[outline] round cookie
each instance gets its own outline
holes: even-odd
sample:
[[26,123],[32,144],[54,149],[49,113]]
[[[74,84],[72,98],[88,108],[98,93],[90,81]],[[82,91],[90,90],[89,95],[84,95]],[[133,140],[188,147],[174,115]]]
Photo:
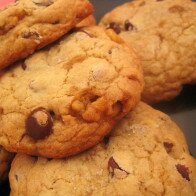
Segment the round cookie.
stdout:
[[196,83],[196,19],[196,2],[189,0],[139,0],[126,3],[123,5],[116,8],[104,16],[99,24],[108,28],[112,28],[131,46],[136,50],[140,58],[141,58],[144,72],[145,82],[145,88],[143,94],[143,100],[150,102],[157,102],[171,99],[179,94],[184,84],[192,83]]
[[109,133],[115,124],[132,109],[139,102],[143,84],[143,77],[139,60],[133,51],[111,30],[106,31],[102,28],[97,26],[82,29],[65,37],[53,46],[34,54],[23,62],[17,64],[13,67],[1,72],[0,81],[0,144],[10,151],[55,158],[59,157],[63,157],[75,154],[91,147],[98,143],[105,135]]
[[100,195],[128,195],[138,196],[147,195],[163,195],[174,196],[185,195],[194,196],[196,189],[196,161],[189,154],[184,136],[175,123],[171,121],[167,115],[155,110],[143,103],[140,103],[135,110],[127,115],[114,130],[110,136],[106,137],[102,142],[92,149],[88,151],[67,159],[47,159],[18,154],[12,163],[11,170],[9,176],[12,196],[18,195],[22,196],[45,195]]
[[10,167],[12,161],[14,157],[14,154],[7,151],[1,146],[0,147],[0,183],[4,181],[8,176],[8,174]]

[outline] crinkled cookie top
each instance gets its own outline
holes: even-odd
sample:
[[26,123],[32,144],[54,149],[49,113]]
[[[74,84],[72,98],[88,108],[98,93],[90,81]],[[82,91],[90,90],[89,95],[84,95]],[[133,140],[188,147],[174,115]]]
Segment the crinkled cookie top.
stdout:
[[190,156],[183,134],[176,125],[167,115],[153,109],[145,104],[140,103],[135,110],[127,115],[114,130],[109,136],[104,138],[103,142],[92,149],[88,151],[67,159],[49,159],[39,158],[18,154],[13,162],[10,174],[11,192],[12,196],[29,196],[40,195],[44,196],[67,195],[83,196],[88,195],[98,196],[107,195],[135,195],[139,196],[148,195],[156,195],[177,196],[181,195],[194,196],[196,191],[196,160]]
[[143,85],[143,78],[139,60],[133,51],[128,47],[124,43],[112,30],[105,31],[99,27],[92,27],[82,29],[63,38],[53,46],[34,54],[23,62],[17,64],[13,67],[1,72],[0,81],[0,142],[7,150],[17,152],[48,157],[63,157],[75,154],[91,147],[99,142],[105,135],[109,133],[115,124],[119,120],[132,109],[139,101]]

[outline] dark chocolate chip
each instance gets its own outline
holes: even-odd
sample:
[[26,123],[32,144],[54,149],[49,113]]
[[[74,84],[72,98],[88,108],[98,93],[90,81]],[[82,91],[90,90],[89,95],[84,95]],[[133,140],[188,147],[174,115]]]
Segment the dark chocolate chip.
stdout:
[[53,125],[53,120],[49,112],[44,108],[41,107],[36,109],[31,112],[26,120],[26,133],[31,137],[36,140],[43,139],[51,134],[52,129]]
[[126,171],[119,167],[119,166],[116,162],[113,157],[110,157],[109,161],[108,162],[108,169],[112,177],[114,176],[114,170],[116,169],[120,170],[124,172],[128,175],[130,173]]
[[182,177],[189,181],[190,181],[189,174],[189,168],[184,165],[178,164],[176,166],[177,171],[181,174]]
[[109,28],[113,29],[118,35],[121,31],[121,28],[120,27],[117,23],[113,22],[110,23],[108,28]]
[[124,24],[124,27],[126,31],[131,31],[135,28],[133,24],[128,20],[126,20]]
[[174,145],[172,144],[174,143],[164,142],[163,143],[163,144],[168,154],[169,153],[171,152]]
[[22,61],[21,66],[23,70],[26,70],[27,66],[24,61],[23,63]]
[[26,39],[30,38],[35,39],[39,39],[40,37],[40,36],[37,32],[25,31],[27,32],[22,32],[21,36]]
[[53,4],[54,2],[51,0],[33,0],[34,3],[39,6],[43,6],[47,7]]

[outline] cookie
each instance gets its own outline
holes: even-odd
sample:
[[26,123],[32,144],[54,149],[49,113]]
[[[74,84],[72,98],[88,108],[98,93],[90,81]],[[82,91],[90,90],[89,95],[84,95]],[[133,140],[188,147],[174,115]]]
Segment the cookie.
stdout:
[[106,14],[101,20],[100,25],[108,28],[112,28],[131,46],[136,50],[140,58],[141,58],[144,72],[145,82],[145,88],[142,96],[144,100],[150,103],[170,100],[179,94],[184,84],[196,83],[196,19],[196,2],[189,0],[139,0],[135,1],[132,1],[116,8],[112,11]]
[[77,23],[76,28],[80,28],[85,27],[92,26],[96,25],[96,20],[94,16],[92,15],[89,16],[82,21],[78,24]]
[[81,21],[92,13],[93,9],[92,5],[86,0],[22,0],[17,0],[14,4],[10,4],[10,5],[0,10],[0,69],[16,61],[24,58],[31,54],[36,50],[41,48],[56,40],[66,33],[75,26]]
[[14,154],[12,153],[10,153],[7,151],[1,146],[0,147],[0,185],[6,178],[7,180],[9,170],[10,168],[11,162],[14,157]]
[[140,62],[134,52],[117,36],[113,30],[109,30],[105,31],[103,28],[95,26],[81,29],[74,33],[66,36],[53,46],[34,54],[23,62],[19,63],[12,67],[1,72],[0,81],[0,144],[10,151],[56,158],[75,154],[95,145],[107,134],[111,131],[116,122],[129,112],[139,102],[143,84],[143,77],[141,69]]
[[23,196],[44,195],[81,195],[123,195],[121,196],[130,195],[136,196],[149,195],[166,195],[171,196],[187,195],[191,196],[195,195],[196,187],[196,161],[189,154],[185,139],[182,133],[176,125],[167,115],[155,110],[144,103],[140,103],[135,110],[127,115],[114,130],[113,132],[94,148],[88,151],[67,159],[49,159],[33,157],[20,154],[17,155],[12,164],[9,176],[12,196],[18,195]]

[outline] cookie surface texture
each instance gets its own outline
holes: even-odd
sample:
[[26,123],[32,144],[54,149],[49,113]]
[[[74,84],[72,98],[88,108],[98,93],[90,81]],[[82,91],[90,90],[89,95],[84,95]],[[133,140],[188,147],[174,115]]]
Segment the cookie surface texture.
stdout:
[[145,79],[145,88],[143,94],[143,100],[150,102],[158,102],[171,99],[179,94],[184,84],[195,83],[196,81],[196,19],[196,2],[189,0],[136,0],[118,7],[104,16],[100,23],[101,26],[105,26],[107,28],[112,28],[131,46],[136,50],[142,61]]
[[0,147],[0,184],[5,180],[7,179],[11,163],[14,157],[14,154],[12,153],[10,153],[7,151],[1,146]]
[[62,157],[78,153],[96,144],[107,134],[108,134],[117,121],[129,112],[139,102],[143,84],[143,77],[141,69],[140,62],[134,52],[128,47],[121,40],[112,30],[106,31],[100,27],[89,27],[64,37],[61,41],[56,43],[53,47],[46,49],[34,54],[23,62],[19,63],[12,67],[1,72],[0,81],[0,143],[9,151],[19,152],[32,155],[38,155],[46,157]]
[[31,54],[36,50],[41,48],[56,40],[66,33],[82,20],[88,16],[93,12],[93,8],[89,1],[85,0],[23,0],[19,0],[14,3],[4,8],[0,9],[0,69],[16,61],[24,58]]
[[173,196],[186,195],[193,196],[196,190],[196,170],[196,162],[189,154],[184,136],[174,122],[172,122],[168,116],[142,103],[140,103],[135,110],[127,115],[114,130],[112,133],[93,149],[67,159],[48,159],[33,157],[21,154],[17,155],[12,164],[11,171],[9,177],[11,185],[11,196],[23,195],[32,196],[36,194],[44,196],[47,195],[83,195],[103,196],[112,195],[118,196],[120,195],[125,196],[131,195],[135,196],[152,195],[162,195]]
[[92,15],[89,16],[83,20],[78,24],[77,23],[76,28],[79,28],[91,26],[95,26],[96,24],[96,20],[94,16]]

